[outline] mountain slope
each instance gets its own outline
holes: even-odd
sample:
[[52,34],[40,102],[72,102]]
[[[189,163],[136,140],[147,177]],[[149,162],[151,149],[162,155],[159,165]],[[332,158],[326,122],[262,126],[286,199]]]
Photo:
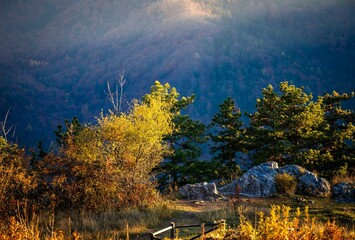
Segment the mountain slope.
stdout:
[[[38,140],[49,142],[57,125],[77,115],[81,121],[92,122],[102,109],[107,110],[110,106],[105,93],[107,80],[113,83],[123,68],[126,73],[125,99],[140,98],[157,78],[163,82],[168,82],[184,95],[196,93],[197,99],[193,106],[187,110],[192,116],[208,122],[222,100],[231,95],[243,111],[253,111],[256,98],[261,94],[261,89],[269,84],[277,85],[281,81],[287,80],[317,95],[334,90],[342,92],[355,90],[355,15],[355,2],[351,0],[300,1],[290,0],[255,1],[245,0],[176,0],[74,1],[64,0],[59,3],[42,0],[16,1],[0,0],[0,116],[4,116],[7,110],[11,108],[9,121],[17,127],[18,142],[28,146],[35,145]],[[348,107],[355,109],[351,102]]]

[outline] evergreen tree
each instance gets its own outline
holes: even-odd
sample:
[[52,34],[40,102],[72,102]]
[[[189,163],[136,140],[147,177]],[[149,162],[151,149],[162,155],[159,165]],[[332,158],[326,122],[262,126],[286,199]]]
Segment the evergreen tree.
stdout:
[[191,119],[188,115],[181,114],[181,111],[194,101],[195,97],[194,95],[187,97],[180,97],[180,95],[175,88],[171,88],[169,84],[163,85],[157,80],[151,88],[151,92],[143,97],[143,102],[148,102],[153,98],[158,98],[167,103],[170,111],[173,115],[174,128],[172,133],[165,136],[164,141],[168,143],[172,150],[171,154],[167,155],[164,160],[157,169],[157,170],[161,172],[159,180],[161,186],[168,184],[179,186],[188,183],[199,181],[208,180],[205,178],[211,175],[206,173],[206,172],[211,170],[208,168],[201,168],[196,171],[195,166],[197,165],[201,165],[201,161],[199,161],[201,154],[201,144],[207,141],[206,132],[206,127],[202,122]]
[[226,178],[229,178],[236,174],[240,174],[240,169],[236,162],[236,154],[239,152],[244,152],[244,137],[245,130],[243,127],[243,123],[240,119],[242,115],[239,109],[236,108],[235,103],[229,96],[224,102],[220,105],[219,112],[213,116],[212,121],[212,125],[214,128],[215,132],[211,135],[211,139],[214,144],[211,149],[211,153],[217,155],[212,159],[219,167],[220,175]]
[[48,154],[44,149],[41,141],[39,141],[37,147],[37,151],[33,150],[32,153],[32,155],[30,161],[30,165],[33,170],[35,170],[37,167],[38,162],[44,158]]
[[197,163],[201,155],[201,145],[207,141],[206,128],[202,122],[193,120],[187,115],[183,115],[177,114],[174,118],[175,129],[171,135],[166,137],[165,140],[173,148],[173,153],[162,162],[160,167],[163,172],[160,179],[161,186],[165,183],[169,183],[175,186],[175,187],[189,183],[206,180],[210,174],[204,174],[205,167],[197,170],[193,168]]
[[273,87],[270,85],[262,91],[263,99],[257,99],[256,112],[250,115],[250,126],[248,129],[248,138],[251,158],[257,163],[268,161],[276,161],[282,164],[290,164],[294,163],[301,164],[313,157],[319,147],[318,141],[325,135],[321,130],[321,127],[324,122],[322,107],[322,101],[321,97],[316,103],[312,101],[312,94],[306,94],[302,88],[298,88],[293,85],[289,85],[287,81],[280,83],[280,95],[274,91]]
[[335,91],[331,94],[326,94],[322,97],[323,101],[323,108],[325,121],[323,126],[324,136],[320,142],[321,148],[321,152],[325,155],[331,156],[327,160],[319,163],[317,167],[318,170],[324,172],[329,176],[336,174],[340,175],[349,174],[354,174],[355,162],[355,148],[354,144],[355,130],[355,114],[350,110],[342,109],[342,102],[352,99],[354,97],[354,93],[346,94],[347,93],[340,94]]
[[70,137],[68,136],[74,136],[78,135],[83,128],[78,118],[79,117],[74,117],[70,123],[68,120],[65,120],[65,124],[66,130],[65,132],[62,125],[58,125],[57,130],[55,130],[56,140],[57,143],[61,145],[66,144],[66,140]]

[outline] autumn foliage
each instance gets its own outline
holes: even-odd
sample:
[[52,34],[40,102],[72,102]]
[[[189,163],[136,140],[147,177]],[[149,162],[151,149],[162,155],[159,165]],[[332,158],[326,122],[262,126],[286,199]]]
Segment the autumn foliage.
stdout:
[[18,204],[26,202],[26,199],[30,197],[32,190],[36,188],[36,182],[34,176],[32,176],[28,170],[29,163],[24,153],[23,149],[18,148],[18,146],[14,144],[10,144],[2,137],[0,137],[0,218],[6,216],[13,215],[17,208],[18,208]]
[[[270,86],[263,90],[263,98],[257,100],[257,111],[249,116],[251,126],[246,126],[241,120],[241,112],[236,108],[233,100],[229,98],[220,107],[220,113],[213,118],[213,134],[206,134],[207,128],[203,123],[190,119],[188,115],[183,115],[179,112],[194,100],[194,96],[180,98],[175,88],[157,81],[142,99],[132,101],[129,110],[125,112],[110,111],[99,115],[95,124],[81,125],[77,118],[65,122],[65,128],[59,126],[56,134],[59,145],[56,150],[48,153],[39,147],[40,151],[30,157],[25,154],[25,150],[7,141],[5,137],[0,137],[0,240],[3,233],[9,239],[17,239],[16,230],[29,235],[26,224],[19,219],[25,207],[27,215],[31,215],[39,209],[47,209],[54,212],[83,211],[101,213],[108,210],[119,211],[127,207],[144,207],[152,205],[159,196],[157,190],[159,173],[161,185],[177,186],[190,182],[207,181],[213,179],[227,179],[234,178],[241,173],[235,159],[248,155],[254,163],[271,160],[284,164],[298,164],[328,176],[336,174],[343,176],[351,175],[353,171],[354,149],[353,143],[355,130],[353,113],[342,109],[339,103],[354,96],[334,92],[312,101],[312,95],[304,93],[302,88],[298,88],[285,82],[280,84],[281,95]],[[319,231],[315,230],[314,220],[310,219],[306,208],[302,220],[299,208],[291,218],[289,208],[273,206],[269,218],[259,213],[258,224],[254,226],[241,214],[239,228],[226,234],[231,239],[312,239],[342,239],[342,229],[330,221]],[[295,193],[296,181],[288,174],[280,174],[275,178],[278,193],[291,195]],[[209,137],[215,145],[212,149],[212,161],[202,160],[202,144],[206,144]],[[32,232],[34,240],[39,234]]]
[[315,218],[310,218],[308,211],[308,207],[306,206],[303,213],[301,212],[300,208],[297,208],[295,213],[291,214],[291,207],[274,205],[271,208],[270,213],[267,217],[263,212],[259,213],[257,221],[254,224],[243,215],[241,211],[239,213],[240,219],[240,223],[236,229],[230,229],[225,235],[224,239],[256,240],[269,239],[294,239],[317,240],[315,239],[327,240],[325,239],[341,240],[346,239],[344,229],[336,225],[334,221],[329,221],[324,224],[318,224]]
[[37,164],[41,198],[43,205],[51,204],[60,209],[74,209],[101,210],[113,208],[118,209],[124,206],[139,206],[152,203],[156,195],[155,190],[155,182],[152,170],[159,164],[168,148],[162,141],[163,137],[171,131],[172,127],[170,112],[159,99],[152,99],[149,104],[135,101],[131,110],[127,113],[116,114],[112,112],[106,115],[101,115],[96,126],[84,126],[78,131],[73,131],[73,126],[69,124],[68,134],[64,137],[62,146],[58,155],[50,154],[46,155],[43,160]]

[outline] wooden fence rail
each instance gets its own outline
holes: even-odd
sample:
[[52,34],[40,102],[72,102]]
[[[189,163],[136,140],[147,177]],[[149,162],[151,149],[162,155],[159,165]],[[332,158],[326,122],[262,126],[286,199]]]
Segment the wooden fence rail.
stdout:
[[[213,223],[207,223],[191,225],[176,226],[174,222],[171,222],[170,226],[160,230],[153,233],[151,233],[151,240],[154,240],[161,239],[156,236],[165,232],[170,231],[170,239],[173,240],[175,239],[175,231],[176,229],[187,228],[191,228],[202,227],[201,234],[200,234],[194,237],[190,238],[190,240],[196,239],[202,236],[203,235],[216,230],[223,227],[224,229],[225,225],[225,220],[221,219],[223,220],[216,221]],[[206,227],[212,227],[212,228],[206,231],[205,228]]]

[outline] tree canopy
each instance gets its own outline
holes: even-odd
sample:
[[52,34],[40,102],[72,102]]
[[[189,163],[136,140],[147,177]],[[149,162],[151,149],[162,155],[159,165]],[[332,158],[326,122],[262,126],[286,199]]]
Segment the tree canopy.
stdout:
[[[35,204],[42,207],[53,207],[60,210],[81,209],[99,211],[111,208],[119,209],[126,206],[144,206],[151,203],[157,197],[156,188],[164,189],[168,186],[174,189],[184,184],[219,179],[231,180],[237,177],[241,172],[237,162],[239,156],[248,157],[253,164],[269,161],[275,161],[281,164],[298,164],[323,176],[331,177],[337,175],[354,174],[355,148],[354,144],[355,128],[355,115],[351,110],[343,109],[342,103],[353,98],[355,93],[342,93],[334,92],[314,98],[311,93],[306,93],[303,87],[297,87],[287,82],[281,82],[277,90],[271,84],[263,89],[261,98],[256,100],[256,109],[254,113],[246,114],[249,123],[243,122],[243,115],[232,98],[228,97],[221,103],[218,111],[213,117],[209,126],[184,114],[184,109],[194,102],[195,96],[181,97],[176,89],[156,81],[149,92],[143,96],[141,101],[133,100],[130,105],[130,109],[125,112],[110,111],[106,114],[100,113],[95,124],[81,124],[78,118],[74,117],[71,121],[66,120],[64,126],[59,126],[55,132],[59,148],[52,152],[45,152],[41,143],[38,147],[39,153],[33,152],[31,159],[15,144],[10,144],[4,137],[0,137],[1,201],[8,203],[0,205],[0,214],[5,215],[16,208],[15,201],[27,198]],[[212,155],[207,155],[208,149]]]
[[[263,97],[257,100],[255,113],[249,115],[250,121],[250,126],[247,132],[247,136],[249,143],[249,152],[251,157],[256,163],[267,161],[276,161],[282,164],[298,164],[325,173],[329,163],[337,163],[332,166],[338,168],[347,162],[354,160],[350,154],[354,148],[353,144],[354,130],[353,124],[354,120],[354,115],[351,111],[341,110],[341,101],[349,99],[353,97],[353,93],[340,95],[334,91],[332,95],[327,94],[319,97],[314,102],[312,94],[305,93],[303,87],[299,88],[286,82],[280,82],[280,93],[276,92],[272,86],[270,85],[262,91]],[[344,160],[345,162],[339,163]]]
[[240,173],[240,169],[236,162],[237,153],[244,152],[245,131],[244,124],[241,119],[242,115],[241,111],[237,109],[234,100],[229,97],[220,105],[219,112],[214,115],[212,119],[212,127],[214,127],[214,131],[211,135],[211,139],[214,145],[211,148],[211,153],[215,155],[213,159],[220,166],[219,170],[223,177],[228,179],[234,177]]

